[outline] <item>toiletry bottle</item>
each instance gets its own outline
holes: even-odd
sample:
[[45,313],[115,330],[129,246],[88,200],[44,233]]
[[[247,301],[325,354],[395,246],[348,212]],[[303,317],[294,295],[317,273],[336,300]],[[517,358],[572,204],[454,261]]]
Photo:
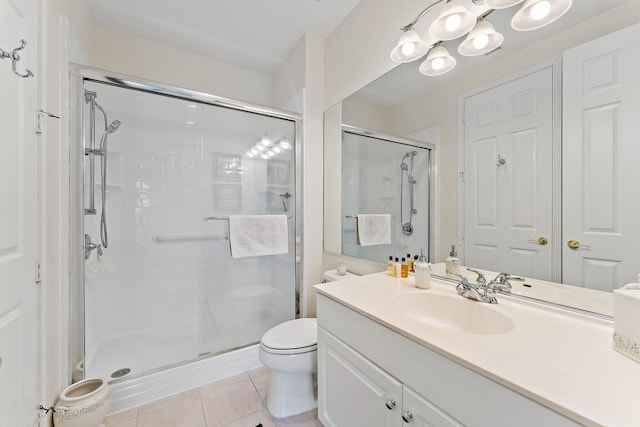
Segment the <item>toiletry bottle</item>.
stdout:
[[413,264],[413,260],[411,258],[410,254],[407,254],[406,263],[407,261],[408,271],[414,271]]
[[453,273],[460,274],[460,260],[457,256],[456,250],[455,249],[455,245],[452,245],[452,250],[451,248],[450,256],[446,258],[446,273]]
[[393,277],[400,278],[401,276],[401,265],[397,257],[396,256],[395,261],[393,264]]
[[418,261],[419,257],[418,255],[414,255],[413,264],[412,263],[412,268],[411,272],[415,272],[415,263]]
[[389,260],[386,265],[386,273],[391,276],[393,276],[393,257],[391,256],[389,256]]
[[417,288],[428,289],[431,287],[431,265],[427,261],[426,256],[424,256],[424,250],[421,250],[421,255],[417,262],[416,261],[414,265],[415,269],[415,285]]
[[402,258],[401,271],[401,277],[405,278],[408,277],[408,265],[405,257]]

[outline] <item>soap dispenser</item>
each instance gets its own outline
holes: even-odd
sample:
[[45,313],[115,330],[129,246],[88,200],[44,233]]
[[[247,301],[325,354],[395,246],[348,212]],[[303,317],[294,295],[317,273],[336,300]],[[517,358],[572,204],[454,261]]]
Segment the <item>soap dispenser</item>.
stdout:
[[459,258],[457,257],[457,253],[455,249],[455,245],[452,245],[451,249],[450,256],[446,258],[446,272],[447,274],[451,273],[460,274],[460,267],[461,263]]
[[418,259],[414,264],[415,272],[415,285],[417,288],[428,289],[431,287],[431,265],[428,263],[423,249],[421,249],[421,255]]

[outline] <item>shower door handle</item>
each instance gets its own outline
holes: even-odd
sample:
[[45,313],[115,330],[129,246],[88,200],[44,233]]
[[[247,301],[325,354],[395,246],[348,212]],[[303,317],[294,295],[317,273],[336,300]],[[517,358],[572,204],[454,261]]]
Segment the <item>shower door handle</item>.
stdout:
[[287,212],[287,208],[285,199],[289,200],[288,199],[293,196],[288,192],[283,193],[285,194],[279,194],[278,197],[279,195],[282,199],[283,208],[284,212]]

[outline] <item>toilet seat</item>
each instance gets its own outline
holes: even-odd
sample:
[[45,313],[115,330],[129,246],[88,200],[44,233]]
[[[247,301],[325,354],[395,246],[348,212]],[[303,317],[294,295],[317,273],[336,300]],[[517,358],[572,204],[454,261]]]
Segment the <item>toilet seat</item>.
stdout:
[[268,353],[277,354],[297,354],[315,351],[317,347],[317,320],[314,318],[304,318],[287,321],[272,328],[263,335],[261,342],[261,348]]

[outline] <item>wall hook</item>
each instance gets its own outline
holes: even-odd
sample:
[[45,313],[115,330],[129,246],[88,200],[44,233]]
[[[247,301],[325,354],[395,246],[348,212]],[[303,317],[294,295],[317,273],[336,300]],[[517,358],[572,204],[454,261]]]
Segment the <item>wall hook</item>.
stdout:
[[17,63],[20,59],[18,52],[23,49],[24,49],[26,45],[26,41],[24,39],[20,39],[20,46],[12,50],[12,52],[10,53],[0,48],[0,59],[12,59],[12,69],[14,73],[18,76],[23,78],[34,77],[33,73],[30,70],[26,69],[24,74],[19,73],[17,70]]
[[502,166],[506,164],[506,159],[502,158],[498,153],[498,159],[496,165],[498,167]]

